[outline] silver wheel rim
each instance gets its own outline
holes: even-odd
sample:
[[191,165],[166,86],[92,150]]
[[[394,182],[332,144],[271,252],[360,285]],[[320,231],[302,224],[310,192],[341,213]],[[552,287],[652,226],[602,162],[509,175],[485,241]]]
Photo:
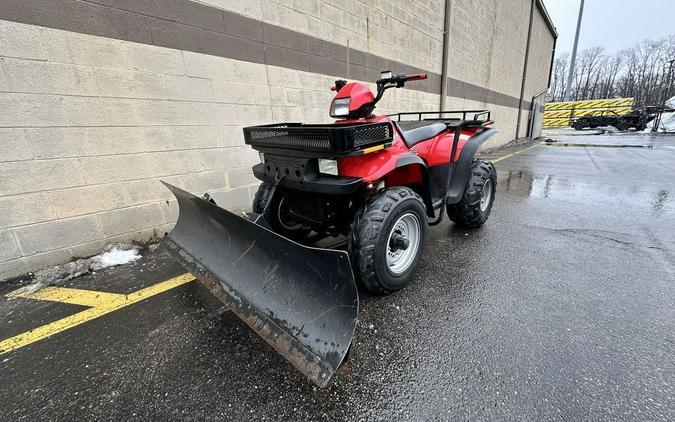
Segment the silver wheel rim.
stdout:
[[287,230],[291,231],[296,230],[302,228],[302,223],[298,223],[291,225],[286,224],[283,220],[282,215],[282,208],[285,198],[283,198],[279,201],[279,205],[277,209],[278,221],[281,226]]
[[484,184],[482,190],[481,198],[480,203],[480,208],[482,212],[485,212],[488,208],[492,200],[492,179],[487,179]]
[[[420,233],[421,231],[419,219],[412,213],[406,213],[397,220],[390,233],[387,242],[387,252],[386,256],[388,268],[392,273],[397,275],[406,271],[413,263],[420,244]],[[392,250],[390,244],[394,235],[399,235],[404,239],[410,243],[406,249]]]

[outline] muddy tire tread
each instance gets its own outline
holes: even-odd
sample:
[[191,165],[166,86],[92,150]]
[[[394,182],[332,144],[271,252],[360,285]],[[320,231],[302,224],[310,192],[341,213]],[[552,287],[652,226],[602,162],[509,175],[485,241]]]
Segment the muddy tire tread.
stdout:
[[[448,217],[456,224],[463,227],[472,228],[476,228],[482,226],[487,219],[491,210],[491,206],[484,214],[480,208],[482,189],[487,179],[493,177],[493,185],[496,189],[496,170],[493,164],[489,162],[475,159],[470,168],[470,175],[462,199],[457,204],[448,204],[446,208]],[[494,204],[494,191],[492,200]]]
[[[395,186],[387,189],[384,195],[375,195],[367,201],[365,205],[357,213],[352,224],[348,240],[349,249],[354,263],[355,271],[362,284],[368,291],[379,294],[388,294],[395,290],[382,285],[377,275],[375,264],[375,254],[381,228],[386,222],[390,213],[395,209],[395,205],[403,201],[412,199],[419,202],[422,207],[424,207],[421,197],[410,188],[401,186]],[[421,221],[423,231],[426,227],[427,221]]]

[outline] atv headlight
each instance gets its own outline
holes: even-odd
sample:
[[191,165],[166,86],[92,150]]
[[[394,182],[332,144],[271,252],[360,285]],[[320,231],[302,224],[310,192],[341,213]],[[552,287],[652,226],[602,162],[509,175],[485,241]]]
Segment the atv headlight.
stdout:
[[325,174],[333,175],[338,176],[338,164],[337,160],[323,159],[319,158],[318,160],[319,168],[319,172]]
[[349,109],[351,98],[347,97],[348,98],[336,98],[332,101],[330,109],[330,116],[334,118],[345,117],[349,116]]

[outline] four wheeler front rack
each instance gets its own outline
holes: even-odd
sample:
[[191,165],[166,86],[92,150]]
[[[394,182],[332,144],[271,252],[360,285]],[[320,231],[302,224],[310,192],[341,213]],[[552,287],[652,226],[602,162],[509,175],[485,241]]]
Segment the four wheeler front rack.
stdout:
[[393,139],[393,132],[392,125],[388,122],[378,123],[319,124],[283,123],[247,127],[243,129],[245,143],[258,150],[263,150],[268,148],[281,149],[289,151],[300,150],[306,155],[307,153],[337,155],[360,155],[370,148],[390,146]]

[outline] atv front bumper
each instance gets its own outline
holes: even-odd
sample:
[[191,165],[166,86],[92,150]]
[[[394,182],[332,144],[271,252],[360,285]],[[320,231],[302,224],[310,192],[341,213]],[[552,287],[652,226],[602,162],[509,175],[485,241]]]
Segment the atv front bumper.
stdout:
[[253,173],[255,177],[262,181],[275,183],[279,180],[278,185],[285,188],[314,193],[318,193],[332,195],[349,195],[354,193],[363,185],[363,178],[325,175],[320,174],[310,160],[306,159],[267,157],[265,163],[259,163],[253,167]]

